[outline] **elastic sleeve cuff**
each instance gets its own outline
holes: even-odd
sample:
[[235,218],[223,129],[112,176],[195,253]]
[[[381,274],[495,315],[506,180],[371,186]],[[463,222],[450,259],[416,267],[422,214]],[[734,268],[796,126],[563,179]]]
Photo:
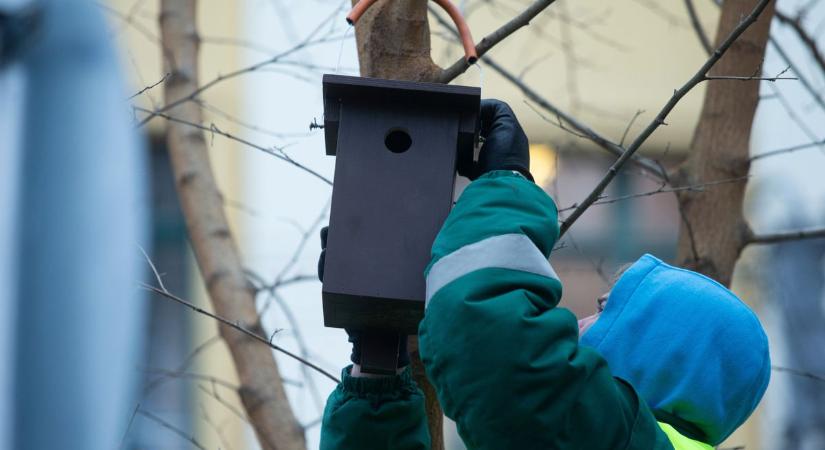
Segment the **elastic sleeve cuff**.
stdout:
[[503,168],[509,170],[516,172],[532,182],[535,182],[534,178],[529,170],[519,165],[508,165]]
[[376,378],[355,377],[351,375],[352,364],[342,370],[342,380],[341,384],[345,393],[361,398],[369,396],[393,396],[403,392],[416,391],[416,386],[412,378],[410,366],[407,366],[399,375]]

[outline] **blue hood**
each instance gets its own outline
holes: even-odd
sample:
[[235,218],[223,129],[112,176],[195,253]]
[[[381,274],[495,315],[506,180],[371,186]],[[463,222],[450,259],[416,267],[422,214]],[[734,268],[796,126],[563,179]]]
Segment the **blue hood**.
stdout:
[[698,273],[673,267],[650,255],[644,255],[623,274],[610,293],[606,307],[599,318],[581,338],[580,344],[594,348],[606,359],[613,375],[631,383],[653,411],[658,420],[669,423],[685,435],[715,446],[732,433],[753,411],[765,392],[770,376],[770,364],[767,338],[757,316],[730,291],[718,283]]

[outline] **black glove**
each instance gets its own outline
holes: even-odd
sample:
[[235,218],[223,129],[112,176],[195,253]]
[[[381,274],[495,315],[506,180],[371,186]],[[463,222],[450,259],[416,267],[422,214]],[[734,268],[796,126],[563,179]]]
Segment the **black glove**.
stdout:
[[[349,329],[345,329],[348,335],[348,341],[352,344],[351,361],[356,364],[361,364],[361,348],[363,339],[398,339],[398,358],[397,367],[399,368],[410,364],[410,358],[407,343],[408,340],[406,335],[395,335],[386,333],[374,332],[367,332]],[[327,248],[328,227],[324,227],[320,230],[321,246],[321,251],[318,263],[318,279],[323,282],[326,246]]]
[[481,101],[480,112],[480,134],[484,141],[480,151],[479,159],[469,173],[458,173],[472,180],[488,172],[496,170],[512,170],[517,171],[532,181],[533,178],[529,171],[529,142],[512,109],[504,102],[493,99],[486,99]]

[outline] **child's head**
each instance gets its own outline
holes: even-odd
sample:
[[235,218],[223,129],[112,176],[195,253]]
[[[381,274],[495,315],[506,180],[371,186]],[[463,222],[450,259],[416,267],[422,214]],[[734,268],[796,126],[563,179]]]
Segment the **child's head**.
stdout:
[[731,434],[752,412],[765,392],[770,374],[770,365],[767,338],[755,314],[730,291],[716,282],[700,274],[670,266],[650,255],[645,255],[625,271],[613,287],[601,313],[580,324],[582,345],[594,348],[606,359],[614,376],[628,381],[651,408],[658,419],[668,422],[690,437],[715,445]]

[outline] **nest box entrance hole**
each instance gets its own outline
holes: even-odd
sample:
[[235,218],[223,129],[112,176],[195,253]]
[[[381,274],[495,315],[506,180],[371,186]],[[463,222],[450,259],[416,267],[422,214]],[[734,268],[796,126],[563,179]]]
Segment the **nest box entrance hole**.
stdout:
[[386,134],[384,142],[387,149],[394,153],[402,153],[408,150],[412,144],[412,139],[408,131],[402,128],[395,127],[397,128],[391,128]]

